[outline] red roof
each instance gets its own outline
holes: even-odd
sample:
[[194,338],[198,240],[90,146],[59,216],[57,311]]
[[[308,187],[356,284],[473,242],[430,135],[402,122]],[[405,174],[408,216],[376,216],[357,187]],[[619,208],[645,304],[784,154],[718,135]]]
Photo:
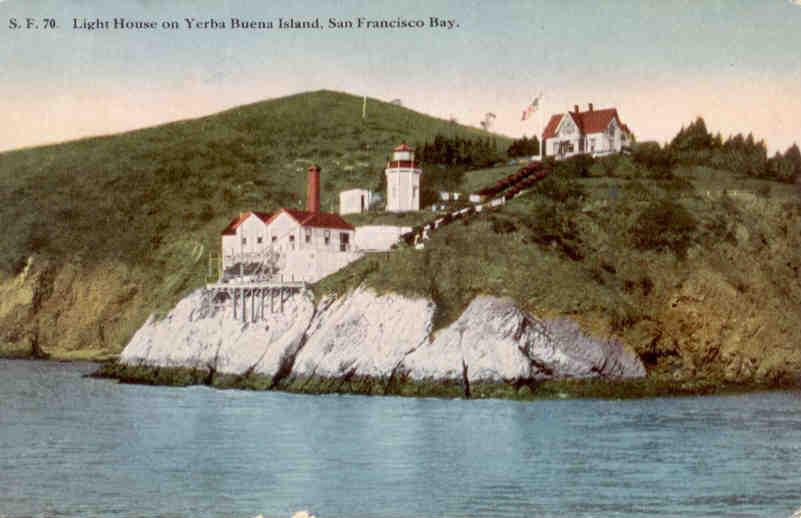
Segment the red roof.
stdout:
[[233,219],[223,231],[222,234],[225,235],[233,235],[236,233],[236,229],[247,219],[252,215],[254,215],[266,223],[271,219],[271,214],[263,212],[251,211],[243,213],[238,217]]
[[282,208],[273,215],[266,223],[270,223],[274,219],[282,212],[286,212],[302,226],[307,227],[353,230],[355,228],[338,215],[333,213],[321,212],[315,213],[296,209]]
[[[623,124],[615,108],[595,110],[580,112],[570,112],[569,115],[578,127],[581,134],[599,133],[605,131],[613,119],[616,119],[621,126],[628,132],[627,126]],[[568,114],[558,114],[552,116],[547,125],[543,133],[543,139],[552,138],[556,136],[556,131],[559,124],[563,117]]]
[[556,115],[552,115],[550,119],[543,132],[543,140],[549,138],[553,138],[556,134],[556,130],[563,116],[561,113]]
[[269,224],[284,211],[288,214],[302,226],[306,227],[351,230],[355,228],[337,214],[321,212],[317,213],[293,209],[283,208],[272,214],[261,212],[252,211],[244,213],[231,221],[227,227],[223,230],[222,235],[234,235],[237,229],[249,216],[254,215],[260,218],[265,224]]
[[394,148],[394,151],[410,151],[411,149],[406,143],[402,143],[402,144]]

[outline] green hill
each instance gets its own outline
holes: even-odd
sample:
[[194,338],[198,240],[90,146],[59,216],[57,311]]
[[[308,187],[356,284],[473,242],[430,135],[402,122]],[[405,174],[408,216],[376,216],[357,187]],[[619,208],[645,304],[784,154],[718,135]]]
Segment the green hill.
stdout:
[[[633,383],[633,394],[713,391],[726,386],[780,386],[795,383],[801,374],[801,198],[796,186],[698,166],[676,166],[669,174],[644,167],[628,157],[609,157],[578,173],[570,162],[560,163],[553,175],[501,208],[450,224],[433,233],[423,250],[404,248],[386,257],[367,257],[323,280],[316,290],[340,292],[363,282],[379,290],[429,297],[437,302],[439,326],[452,322],[478,293],[510,297],[533,314],[545,317],[567,316],[580,322],[584,330],[598,337],[616,337],[639,354],[656,386]],[[590,394],[621,395],[589,384]],[[485,176],[494,174],[487,170],[467,174]],[[571,386],[567,393],[581,393],[581,388]]]
[[439,134],[464,137],[494,136],[504,150],[511,140],[369,98],[366,119],[362,120],[362,98],[342,93],[318,91],[247,105],[213,115],[125,133],[0,154],[0,220],[3,225],[3,245],[0,252],[0,352],[27,351],[33,342],[59,358],[117,352],[151,312],[170,307],[188,290],[206,281],[208,250],[217,250],[220,231],[234,215],[249,209],[269,210],[304,203],[306,166],[314,161],[322,166],[322,207],[335,210],[338,190],[357,186],[378,187],[388,152],[401,141],[422,142]]
[[[650,375],[638,393],[649,394],[651,382],[693,394],[729,385],[774,386],[795,383],[801,373],[801,197],[797,186],[777,181],[788,175],[767,175],[782,163],[751,159],[764,151],[746,141],[716,144],[712,150],[640,144],[631,155],[592,160],[586,157],[557,163],[554,173],[508,205],[438,229],[421,251],[405,246],[392,253],[363,258],[315,286],[317,293],[346,290],[364,282],[383,291],[429,296],[438,303],[437,325],[450,323],[476,294],[505,295],[537,316],[569,316],[593,336],[615,337],[641,355]],[[355,186],[378,187],[386,155],[398,141],[421,142],[440,134],[472,138],[488,134],[370,99],[367,121],[361,121],[361,98],[333,92],[313,92],[246,106],[206,117],[123,134],[0,154],[0,217],[4,230],[0,262],[0,356],[42,350],[59,358],[102,357],[118,352],[151,312],[169,309],[184,293],[206,282],[209,250],[217,251],[219,232],[232,216],[249,209],[270,210],[303,202],[307,164],[317,162],[323,167],[323,207],[332,209],[338,190]],[[515,170],[516,165],[466,172],[460,188],[470,192]],[[353,218],[353,222],[396,222],[416,226],[431,217],[423,212],[405,215],[367,214]],[[599,384],[588,384],[590,394],[604,393]],[[800,161],[794,149],[787,164]],[[496,136],[500,148],[511,141]]]

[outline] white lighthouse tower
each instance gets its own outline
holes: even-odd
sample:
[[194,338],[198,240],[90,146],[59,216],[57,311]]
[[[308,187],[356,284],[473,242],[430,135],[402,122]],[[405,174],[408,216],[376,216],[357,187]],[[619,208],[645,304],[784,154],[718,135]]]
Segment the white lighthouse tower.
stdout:
[[385,170],[387,185],[387,198],[386,211],[391,212],[419,211],[420,207],[420,184],[422,169],[418,167],[414,160],[414,152],[407,144],[403,143],[394,149],[391,161],[389,161]]

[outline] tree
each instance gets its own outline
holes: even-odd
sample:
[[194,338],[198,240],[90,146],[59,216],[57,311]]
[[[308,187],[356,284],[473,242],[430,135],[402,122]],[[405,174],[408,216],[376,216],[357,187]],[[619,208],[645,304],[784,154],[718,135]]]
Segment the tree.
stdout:
[[540,144],[536,135],[529,139],[525,135],[521,138],[513,141],[507,151],[507,156],[512,157],[516,157],[538,155],[540,151]]
[[632,155],[632,159],[653,172],[656,178],[667,179],[672,178],[672,172],[676,162],[674,154],[667,148],[663,148],[656,142],[642,142],[633,147]]
[[679,152],[683,152],[704,150],[711,149],[715,140],[708,131],[703,117],[697,117],[696,120],[686,127],[682,127],[670,144],[671,151]]
[[801,151],[795,142],[791,147],[787,149],[784,155],[784,159],[790,164],[794,172],[794,177],[799,178],[801,175]]

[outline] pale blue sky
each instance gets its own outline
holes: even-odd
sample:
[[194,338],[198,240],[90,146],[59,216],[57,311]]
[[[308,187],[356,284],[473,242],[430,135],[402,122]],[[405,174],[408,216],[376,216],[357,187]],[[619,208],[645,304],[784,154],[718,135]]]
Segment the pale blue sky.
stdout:
[[[801,140],[801,7],[788,0],[705,0],[641,1],[553,0],[458,2],[339,1],[331,2],[173,2],[167,7],[156,1],[123,2],[116,6],[90,0],[7,0],[0,4],[0,71],[0,110],[6,123],[0,127],[0,150],[134,128],[214,112],[228,107],[306,90],[329,88],[386,99],[400,98],[410,108],[476,125],[486,111],[497,113],[496,130],[513,136],[540,131],[544,116],[592,101],[598,107],[615,106],[640,139],[666,140],[696,115],[704,115],[710,127],[724,132],[749,131],[767,139],[771,151]],[[72,18],[181,20],[185,17],[228,19],[233,16],[245,19],[309,18],[428,18],[432,16],[456,19],[460,27],[454,30],[248,31],[227,30],[130,32],[72,30]],[[59,30],[10,30],[9,17],[57,18]],[[544,91],[543,115],[521,124],[520,111],[539,92]]]

